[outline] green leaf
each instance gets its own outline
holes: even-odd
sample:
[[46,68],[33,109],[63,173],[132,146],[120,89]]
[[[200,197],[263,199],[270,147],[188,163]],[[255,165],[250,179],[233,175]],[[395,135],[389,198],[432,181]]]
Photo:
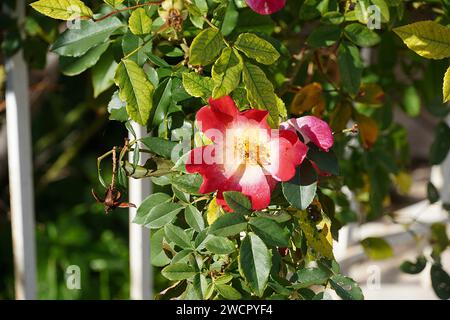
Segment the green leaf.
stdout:
[[333,175],[339,175],[339,167],[337,158],[333,151],[324,152],[324,151],[320,149],[316,146],[310,144],[308,151],[307,158],[313,161],[318,166],[321,171],[329,173]]
[[193,25],[199,29],[203,29],[203,26],[205,22],[204,17],[204,13],[195,5],[188,2],[185,2],[185,6],[186,6],[189,13],[189,18]]
[[239,259],[239,265],[241,272],[248,283],[251,289],[257,296],[262,297],[267,284],[272,264],[272,258],[270,252],[262,240],[256,235],[250,232],[244,239],[241,244]]
[[235,289],[232,286],[223,284],[215,284],[215,287],[219,293],[222,297],[228,300],[238,300],[242,298],[241,294]]
[[123,26],[122,22],[117,17],[111,17],[111,18],[95,22],[91,20],[87,21],[80,21],[80,28],[74,29],[68,29],[62,33],[54,43],[51,48],[52,51],[60,55],[78,57],[82,55],[92,48],[105,41],[119,28]]
[[427,263],[427,259],[423,256],[419,256],[416,260],[415,262],[408,261],[404,261],[400,266],[400,270],[405,273],[412,274],[417,274],[421,272],[425,269]]
[[126,111],[126,103],[119,98],[118,90],[113,93],[113,94],[109,103],[108,104],[108,111],[110,114],[109,119],[112,120],[124,122],[128,121],[128,115]]
[[341,29],[339,26],[329,25],[321,26],[314,29],[309,36],[307,40],[308,45],[314,48],[327,47],[332,45],[338,41],[341,35]]
[[164,229],[161,229],[152,234],[150,244],[150,258],[152,265],[156,266],[157,267],[161,267],[166,265],[170,263],[171,261],[167,256],[163,248],[164,233]]
[[427,197],[430,203],[431,204],[435,203],[440,200],[440,195],[438,190],[434,185],[432,182],[428,182],[427,185]]
[[197,293],[198,297],[197,299],[202,300],[202,299],[207,300],[209,294],[208,290],[209,286],[207,281],[205,275],[198,273],[194,276],[194,277],[192,285],[194,289]]
[[311,20],[320,16],[322,12],[321,13],[321,8],[323,11],[323,5],[319,5],[322,3],[320,2],[325,2],[326,7],[328,7],[328,1],[326,0],[325,1],[321,0],[305,0],[302,4],[300,8],[299,17],[302,20]]
[[273,220],[267,218],[261,217],[255,217],[250,219],[249,224],[251,228],[264,242],[266,244],[270,246],[287,247],[289,244],[289,234],[286,230],[281,227]]
[[372,3],[377,6],[380,11],[381,15],[381,22],[386,23],[390,21],[390,12],[388,2],[387,4],[386,0],[371,0]]
[[279,52],[275,49],[271,43],[261,38],[254,34],[250,33],[244,33],[239,35],[238,39],[235,43],[235,47],[242,52],[249,58],[254,59],[258,62],[263,64],[270,65],[274,63],[278,60],[280,56]]
[[190,238],[187,234],[185,230],[181,229],[181,228],[171,224],[167,224],[164,228],[166,238],[169,242],[173,242],[174,243],[178,246],[183,249],[192,248],[191,241],[190,243]]
[[141,139],[141,142],[153,153],[161,156],[168,159],[171,159],[171,157],[173,149],[178,143],[174,141],[169,141],[169,140],[158,137],[146,137]]
[[403,98],[403,105],[404,109],[409,116],[414,117],[418,116],[420,114],[421,108],[421,102],[419,94],[417,90],[414,86],[408,86],[405,90]]
[[152,107],[152,98],[154,87],[147,78],[143,70],[134,62],[130,60],[122,60],[116,71],[115,77],[115,81],[121,90],[119,94],[121,99],[127,102],[127,112],[132,120],[143,126],[147,124]]
[[227,8],[224,15],[223,20],[221,27],[221,31],[224,36],[228,36],[235,28],[238,22],[239,15],[239,11],[236,8],[234,1],[229,1],[228,4]]
[[190,205],[186,207],[185,212],[185,217],[186,221],[192,228],[198,232],[202,231],[205,227],[204,221],[201,212],[195,207],[191,205]]
[[420,21],[411,24],[392,29],[403,41],[409,48],[421,56],[430,59],[441,59],[450,57],[450,29],[433,21]]
[[43,14],[50,17],[55,19],[66,20],[72,20],[82,18],[89,18],[93,16],[92,10],[88,7],[81,1],[77,0],[40,0],[30,4],[34,9]]
[[191,257],[190,255],[193,253],[192,248],[188,248],[190,249],[184,249],[176,253],[175,256],[174,255],[171,262],[172,264],[179,263],[187,263]]
[[160,228],[173,221],[177,215],[183,208],[183,206],[177,203],[168,202],[162,203],[152,208],[149,213],[145,221],[145,226],[151,229],[156,229]]
[[233,210],[233,212],[241,214],[248,214],[251,212],[252,206],[250,200],[246,196],[239,192],[233,191],[229,191],[223,193],[224,198],[229,207]]
[[430,243],[432,244],[433,250],[432,256],[440,255],[441,253],[445,251],[449,244],[449,240],[446,231],[447,227],[445,223],[440,223],[436,222],[431,225],[431,230]]
[[273,33],[275,26],[274,22],[269,15],[261,15],[256,13],[251,10],[241,10],[239,13],[238,25],[236,27],[234,31],[236,34],[240,34],[244,32],[248,32],[263,33],[269,35]]
[[373,237],[369,237],[361,241],[361,245],[362,245],[365,252],[370,259],[377,260],[381,260],[389,258],[393,256],[393,250],[389,243],[385,239]]
[[96,64],[99,60],[103,53],[107,50],[109,46],[109,42],[107,42],[94,47],[86,52],[83,56],[79,57],[70,57],[60,56],[60,67],[62,73],[68,76],[74,76],[79,74],[90,68]]
[[183,263],[175,263],[177,264],[172,264],[167,266],[163,269],[161,270],[161,274],[166,278],[172,281],[176,281],[183,280],[193,277],[196,273],[194,267],[188,265]]
[[345,20],[345,18],[343,14],[337,11],[331,11],[326,13],[322,16],[321,21],[323,23],[329,24],[338,25],[344,22]]
[[258,211],[254,213],[259,217],[261,217],[273,220],[277,222],[277,223],[281,223],[289,221],[292,217],[290,214],[283,210],[279,210],[281,211],[271,212],[264,212]]
[[202,182],[202,178],[201,175],[195,174],[184,174],[186,175],[181,175],[173,176],[171,179],[172,184],[178,189],[183,192],[188,193],[194,195],[200,195],[199,193],[199,189]]
[[172,81],[174,80],[170,77],[163,80],[157,87],[153,96],[153,105],[156,106],[156,110],[154,112],[152,122],[152,126],[157,127],[167,119],[169,107],[173,104],[172,95]]
[[114,76],[118,65],[114,58],[113,52],[110,48],[102,55],[100,60],[96,63],[92,69],[92,83],[94,91],[94,98],[98,97],[102,93],[111,87],[114,83]]
[[223,237],[215,236],[210,236],[206,242],[205,245],[207,250],[215,254],[219,254],[223,255],[225,254],[229,254],[235,251],[236,250],[235,243],[227,238]]
[[215,99],[228,95],[234,90],[236,89],[240,82],[241,75],[243,67],[243,62],[241,56],[236,51],[231,48],[227,47],[222,52],[221,56],[217,60],[214,65],[212,69],[212,78],[214,82],[213,97]]
[[448,138],[450,135],[450,127],[444,122],[438,123],[435,133],[435,139],[431,147],[430,154],[430,164],[435,165],[442,163],[445,159],[450,151],[450,139]]
[[311,203],[314,199],[316,194],[317,186],[317,173],[309,161],[304,161],[301,166],[297,167],[296,173],[294,177],[289,181],[282,183],[282,187],[283,193],[287,201],[293,206],[301,210],[305,210]]
[[313,285],[323,285],[328,280],[331,275],[328,271],[322,268],[305,268],[297,271],[296,275],[297,281],[291,286],[295,289],[307,288]]
[[370,47],[375,45],[379,43],[381,39],[379,35],[375,32],[371,30],[366,26],[358,23],[353,23],[348,25],[344,29],[344,33],[348,39],[357,45],[363,47]]
[[106,3],[113,7],[115,7],[123,3],[125,1],[123,0],[102,0]]
[[185,72],[182,75],[182,80],[183,86],[188,94],[194,97],[201,97],[206,99],[212,96],[213,83],[212,79],[208,77],[204,77],[194,72],[189,73]]
[[450,67],[449,67],[446,72],[444,76],[443,83],[443,102],[445,103],[449,101],[450,101]]
[[330,223],[323,223],[324,221],[320,222],[324,224],[320,230],[317,227],[316,222],[311,220],[308,215],[306,211],[297,211],[296,216],[299,220],[300,227],[307,241],[309,247],[322,256],[328,259],[333,259],[333,240],[330,229]]
[[143,66],[148,59],[149,61],[149,54],[151,54],[153,44],[151,40],[146,42],[139,36],[134,35],[130,31],[122,37],[122,41],[121,43],[124,56],[127,56],[127,59],[136,62],[139,66]]
[[189,62],[192,65],[207,65],[214,61],[224,46],[223,39],[220,30],[212,28],[208,28],[199,33],[194,39],[190,47]]
[[447,300],[450,299],[450,277],[447,272],[443,270],[442,266],[436,263],[431,267],[431,268],[430,272],[432,284],[432,286],[436,294],[439,298],[443,300]]
[[168,202],[172,199],[171,198],[170,196],[164,193],[154,193],[147,197],[141,204],[137,210],[137,212],[135,218],[133,219],[133,223],[140,224],[144,224],[146,220],[147,217],[152,209],[156,206],[162,203]]
[[151,19],[147,14],[145,9],[143,8],[138,8],[132,12],[128,21],[131,32],[136,35],[144,35],[150,33],[152,25],[152,21]]
[[175,197],[185,203],[190,203],[190,195],[187,193],[182,192],[172,185],[172,190],[174,194]]
[[274,88],[272,84],[267,78],[264,72],[257,66],[250,63],[245,63],[243,70],[243,81],[247,92],[247,96],[252,108],[263,110],[268,110],[269,112],[273,127],[278,127],[279,121],[279,111],[277,107],[277,97],[274,91]]
[[363,300],[364,298],[362,291],[356,282],[350,278],[340,275],[333,275],[330,280],[330,284],[333,289],[343,300]]
[[247,226],[247,223],[245,219],[242,215],[234,214],[226,214],[217,218],[212,224],[209,229],[209,234],[226,237],[233,236],[240,233],[240,232],[245,230]]
[[342,42],[338,50],[338,62],[340,73],[341,80],[343,89],[352,95],[356,95],[359,91],[361,80],[363,66],[358,48],[352,45],[348,45]]
[[214,284],[226,284],[233,280],[233,275],[229,274],[225,274],[218,277],[214,279],[213,278]]

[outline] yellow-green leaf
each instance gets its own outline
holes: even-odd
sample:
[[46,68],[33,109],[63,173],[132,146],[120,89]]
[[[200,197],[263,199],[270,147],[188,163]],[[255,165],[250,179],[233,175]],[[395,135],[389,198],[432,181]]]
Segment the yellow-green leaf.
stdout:
[[189,61],[191,65],[207,65],[214,61],[224,46],[223,38],[219,29],[209,28],[204,30],[195,37],[192,43],[190,48]]
[[212,69],[212,77],[214,81],[213,98],[216,99],[222,97],[231,93],[239,84],[243,67],[243,63],[242,58],[234,49],[228,47],[223,50],[221,55],[214,65]]
[[40,0],[30,4],[34,9],[43,14],[50,17],[55,19],[66,20],[71,20],[76,19],[81,17],[85,18],[89,18],[93,16],[92,10],[88,7],[80,0]]
[[441,59],[450,57],[450,29],[433,21],[422,21],[414,23],[393,29],[407,46],[421,56],[432,59]]
[[393,249],[387,241],[382,238],[372,237],[368,237],[360,242],[365,252],[370,259],[377,260],[381,260],[386,259],[392,257],[393,253]]
[[220,216],[224,215],[224,213],[220,205],[218,205],[215,197],[214,197],[209,204],[206,211],[206,216],[208,224],[208,225],[212,225]]
[[152,21],[151,19],[143,8],[138,8],[131,13],[129,20],[129,27],[132,33],[136,35],[144,35],[150,33],[152,25]]
[[278,60],[280,56],[279,52],[274,48],[272,44],[254,34],[250,33],[242,33],[238,38],[235,44],[236,48],[241,51],[248,57],[256,60],[257,62],[268,65],[272,64]]
[[128,60],[122,60],[117,69],[115,76],[115,83],[119,86],[120,90],[119,95],[121,99],[127,103],[126,109],[132,120],[142,125],[146,125],[152,108],[152,98],[154,87],[147,78],[142,68],[139,67],[134,61],[126,59]]
[[123,0],[105,0],[103,1],[113,7],[117,7],[116,6],[123,3],[125,1]]
[[263,70],[262,70],[257,66],[250,63],[245,63],[243,70],[243,81],[247,92],[247,96],[252,108],[263,110],[268,110],[270,115],[270,124],[274,127],[278,127],[279,121],[279,113],[277,105],[277,97],[274,92],[274,88],[271,82],[267,78]]
[[444,76],[443,85],[443,101],[444,103],[450,101],[450,67],[449,67],[446,72]]
[[297,211],[296,216],[299,220],[300,226],[303,232],[306,237],[308,245],[317,253],[329,259],[333,259],[333,255],[332,246],[333,241],[330,229],[331,224],[328,219],[324,219],[317,224],[309,218],[308,214],[304,211]]
[[213,83],[212,79],[208,77],[204,77],[194,72],[188,73],[182,73],[182,80],[183,86],[188,94],[194,97],[201,97],[206,99],[211,97],[212,93]]

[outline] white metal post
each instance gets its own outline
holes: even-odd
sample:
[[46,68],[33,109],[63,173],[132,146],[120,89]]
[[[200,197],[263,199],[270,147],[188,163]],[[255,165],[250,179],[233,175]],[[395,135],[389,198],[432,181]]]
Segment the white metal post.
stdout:
[[[11,215],[15,277],[15,293],[16,299],[36,299],[36,265],[34,207],[31,134],[30,109],[28,91],[28,73],[21,51],[6,60],[7,81],[6,86],[6,115],[10,196]],[[25,10],[25,0],[16,0],[16,14],[19,21],[23,21]]]
[[[450,203],[450,151],[446,158],[441,164],[437,166],[433,166],[431,172],[431,181],[440,191],[440,196],[443,203]],[[450,114],[446,119],[446,123],[450,126]]]
[[[129,242],[130,264],[130,298],[134,300],[144,300],[151,299],[153,288],[152,273],[150,262],[150,238],[149,230],[139,225],[132,223],[137,211],[135,208],[130,208],[129,215]],[[129,201],[139,206],[146,197],[151,194],[152,188],[149,179],[138,179],[129,178]],[[146,128],[133,123],[133,127],[138,139],[147,135]],[[147,159],[141,153],[140,164],[144,164]],[[133,154],[130,152],[130,162],[133,162]],[[135,139],[130,133],[130,140]]]

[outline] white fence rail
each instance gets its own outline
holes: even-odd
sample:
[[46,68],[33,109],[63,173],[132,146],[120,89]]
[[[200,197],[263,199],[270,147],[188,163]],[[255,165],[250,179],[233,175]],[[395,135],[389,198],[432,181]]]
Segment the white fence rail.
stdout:
[[[36,299],[36,266],[34,208],[32,159],[31,136],[30,109],[28,91],[28,71],[21,50],[12,57],[6,60],[7,79],[6,84],[6,117],[7,133],[10,200],[15,276],[15,293],[17,299]],[[23,21],[25,14],[25,0],[17,0],[16,15],[19,21]]]
[[[150,247],[149,230],[132,222],[137,211],[134,207],[129,209],[129,231],[130,277],[130,298],[136,300],[145,300],[152,298],[152,281],[150,259]],[[138,180],[131,178],[129,180],[129,202],[139,205],[151,192],[151,182],[147,179],[142,179]],[[147,135],[146,128],[133,123],[133,127],[138,139]],[[141,154],[140,164],[144,164],[147,159]],[[133,162],[133,154],[130,152],[130,162]],[[134,138],[130,135],[130,140]]]

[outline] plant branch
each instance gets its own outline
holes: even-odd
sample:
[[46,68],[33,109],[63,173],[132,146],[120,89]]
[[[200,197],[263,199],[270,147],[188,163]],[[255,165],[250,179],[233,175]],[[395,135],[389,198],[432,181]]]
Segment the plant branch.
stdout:
[[132,6],[119,9],[112,11],[104,16],[101,17],[97,19],[92,18],[92,19],[94,22],[98,22],[106,19],[110,17],[119,13],[135,9],[141,7],[153,5],[158,5],[162,3],[163,1],[164,0],[160,0],[156,1],[152,1]]

